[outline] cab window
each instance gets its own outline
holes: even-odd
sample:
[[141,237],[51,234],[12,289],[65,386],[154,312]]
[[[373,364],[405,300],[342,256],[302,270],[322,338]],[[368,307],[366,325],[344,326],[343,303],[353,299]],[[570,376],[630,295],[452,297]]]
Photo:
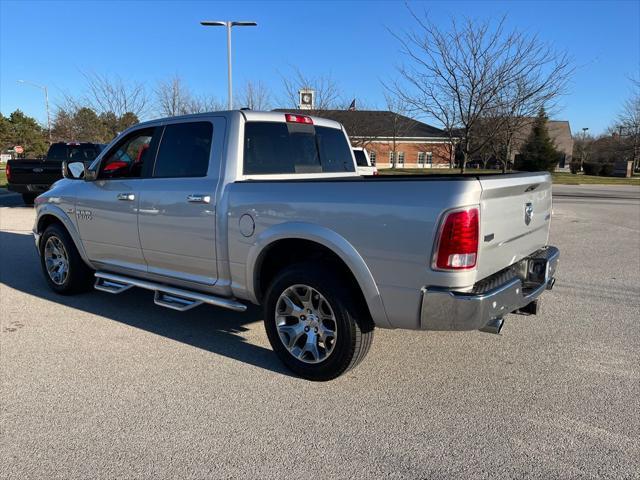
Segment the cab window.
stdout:
[[203,177],[207,175],[212,140],[213,128],[211,122],[189,122],[173,124],[166,126],[163,133],[154,167],[153,178],[197,177]]
[[142,177],[143,166],[147,163],[152,161],[150,147],[155,128],[149,128],[136,131],[131,134],[107,153],[100,166],[99,179],[138,178]]

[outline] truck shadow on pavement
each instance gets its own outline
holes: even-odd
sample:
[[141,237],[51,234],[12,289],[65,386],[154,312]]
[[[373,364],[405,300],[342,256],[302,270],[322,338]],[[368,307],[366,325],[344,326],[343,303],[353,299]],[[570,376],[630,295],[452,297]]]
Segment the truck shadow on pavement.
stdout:
[[[293,376],[279,361],[271,349],[247,342],[242,334],[248,331],[247,324],[262,321],[262,310],[250,304],[246,312],[240,313],[204,305],[183,313],[157,306],[153,302],[153,293],[136,287],[118,295],[95,291],[72,296],[60,296],[51,291],[42,275],[38,258],[31,235],[7,231],[0,231],[0,283],[27,294],[93,314],[184,343],[226,357],[287,376]],[[28,325],[29,319],[18,319]]]
[[4,207],[13,208],[18,207],[29,208],[33,209],[33,205],[25,205],[25,204],[21,196],[12,192],[8,192],[3,189],[0,189],[0,206]]

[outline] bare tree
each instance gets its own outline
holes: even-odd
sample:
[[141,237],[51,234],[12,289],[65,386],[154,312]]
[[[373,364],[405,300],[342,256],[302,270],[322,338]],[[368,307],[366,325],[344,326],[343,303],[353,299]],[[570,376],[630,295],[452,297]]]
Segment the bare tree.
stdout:
[[287,75],[281,75],[283,82],[284,98],[280,101],[287,107],[297,108],[299,103],[298,92],[302,89],[311,89],[315,91],[315,110],[327,110],[340,108],[341,100],[340,90],[336,81],[330,75],[310,76],[304,75],[298,67],[292,67],[292,73]]
[[164,81],[159,82],[155,90],[156,100],[156,107],[159,113],[163,116],[173,116],[214,111],[225,110],[227,106],[214,97],[208,96],[197,96],[193,95],[188,87],[179,76],[176,75]]
[[387,145],[391,154],[391,167],[396,169],[398,158],[398,143],[400,138],[406,136],[406,134],[411,125],[411,120],[406,116],[408,108],[408,103],[401,97],[395,97],[385,92],[385,102],[388,111],[392,113],[392,122],[390,126],[390,135],[387,139]]
[[271,93],[266,85],[261,81],[254,82],[252,81],[247,81],[239,94],[236,98],[235,103],[240,106],[248,108],[252,110],[264,111],[270,109],[272,105],[271,98]]
[[219,111],[227,110],[227,103],[223,101],[216,97],[208,95],[200,95],[191,97],[187,108],[187,113],[199,113]]
[[640,80],[632,79],[633,85],[633,92],[631,97],[624,103],[622,111],[618,118],[618,131],[621,139],[626,139],[629,144],[630,156],[633,162],[633,170],[634,172],[639,168],[640,152]]
[[[463,158],[460,169],[463,173],[467,162],[500,132],[513,117],[532,116],[542,107],[550,108],[564,91],[572,70],[567,55],[556,52],[537,38],[517,31],[506,32],[503,19],[494,26],[491,22],[467,19],[460,23],[453,19],[449,28],[445,29],[430,21],[426,15],[420,17],[410,10],[417,25],[417,30],[400,35],[392,34],[400,41],[402,53],[408,58],[408,63],[399,67],[400,80],[393,82],[389,88],[417,111],[440,122],[446,130],[456,129]],[[484,138],[475,138],[480,125],[484,118],[493,118],[491,130],[485,125]]]
[[168,116],[170,117],[189,113],[192,96],[188,88],[179,76],[176,75],[168,79],[158,82],[155,91],[156,103],[156,107],[161,116]]
[[98,113],[109,112],[113,112],[118,118],[129,112],[139,117],[144,115],[148,106],[148,95],[143,83],[125,82],[119,77],[110,77],[93,72],[81,72],[85,79],[87,84],[87,93],[83,103],[87,105]]

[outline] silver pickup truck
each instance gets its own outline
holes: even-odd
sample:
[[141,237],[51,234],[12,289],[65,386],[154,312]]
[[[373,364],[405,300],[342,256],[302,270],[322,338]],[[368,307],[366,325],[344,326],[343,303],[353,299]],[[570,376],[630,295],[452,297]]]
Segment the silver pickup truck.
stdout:
[[537,297],[553,286],[559,251],[548,244],[552,205],[550,176],[546,172],[493,175],[358,176],[348,138],[340,123],[321,118],[273,112],[233,111],[162,119],[140,124],[122,133],[88,166],[64,163],[64,178],[36,199],[37,217],[33,231],[45,278],[54,292],[69,294],[93,287],[116,295],[134,286],[154,291],[156,305],[184,311],[204,303],[238,311],[245,311],[247,302],[264,305],[264,325],[273,350],[290,369],[307,379],[331,380],[361,362],[371,345],[374,327],[425,330],[480,330],[499,334],[505,315],[512,312],[535,313]]

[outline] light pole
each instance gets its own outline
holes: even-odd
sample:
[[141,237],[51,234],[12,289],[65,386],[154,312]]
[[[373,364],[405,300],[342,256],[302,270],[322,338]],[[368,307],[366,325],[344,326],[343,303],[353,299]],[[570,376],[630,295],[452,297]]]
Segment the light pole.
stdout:
[[51,138],[51,131],[50,114],[48,96],[48,91],[47,86],[40,85],[34,82],[23,80],[17,80],[17,82],[22,84],[26,84],[42,89],[44,92],[47,117],[47,122],[49,142],[51,144],[52,139]]
[[227,46],[228,68],[228,108],[230,111],[233,107],[232,90],[232,71],[231,48],[231,29],[235,26],[257,26],[257,22],[247,21],[200,21],[201,25],[206,26],[225,26],[227,30]]
[[581,170],[583,169],[584,161],[584,159],[586,152],[587,147],[586,142],[586,133],[589,129],[588,127],[582,127],[583,135],[582,153],[581,158]]

